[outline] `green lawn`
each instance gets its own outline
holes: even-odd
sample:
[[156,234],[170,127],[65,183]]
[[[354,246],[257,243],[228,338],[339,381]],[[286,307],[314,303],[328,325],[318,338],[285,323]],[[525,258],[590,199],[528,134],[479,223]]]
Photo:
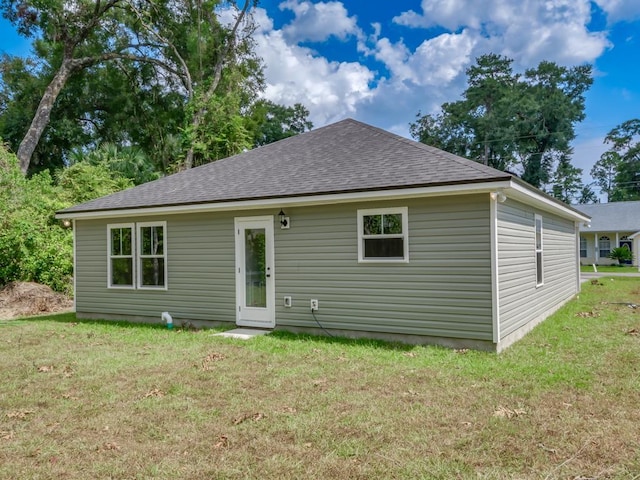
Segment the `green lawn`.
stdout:
[[275,333],[245,341],[214,337],[211,331],[170,331],[165,328],[103,322],[77,322],[72,314],[0,322],[0,478],[23,479],[141,479],[145,478],[234,479],[371,479],[452,479],[639,479],[640,475],[640,311],[626,304],[640,304],[640,278],[616,278],[583,285],[582,295],[502,354]]
[[[596,266],[598,272],[603,273],[639,273],[638,267],[630,266],[624,266],[612,265],[610,266]],[[593,266],[589,265],[582,265],[581,268],[581,272],[594,272]]]

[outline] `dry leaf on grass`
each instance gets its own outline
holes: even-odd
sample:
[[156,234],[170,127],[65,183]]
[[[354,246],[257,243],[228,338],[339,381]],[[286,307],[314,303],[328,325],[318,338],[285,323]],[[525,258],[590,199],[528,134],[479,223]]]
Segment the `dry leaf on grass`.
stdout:
[[282,413],[297,413],[297,410],[293,407],[287,406],[285,406],[281,408]]
[[627,335],[634,336],[639,336],[640,334],[640,330],[636,328],[632,328],[626,332]]
[[509,419],[524,415],[528,412],[521,408],[511,409],[503,406],[499,406],[494,412],[493,415],[494,417],[505,418]]
[[207,371],[211,369],[211,364],[214,362],[223,360],[226,357],[222,354],[218,353],[211,353],[206,356],[202,361],[202,369],[203,371]]
[[460,349],[454,349],[454,353],[461,354],[466,354],[470,351],[468,350],[470,349],[464,348]]
[[228,447],[228,437],[225,435],[221,435],[218,442],[214,444],[213,448],[215,449],[226,448]]
[[157,388],[155,388],[145,394],[143,398],[147,398],[152,397],[160,398],[164,396],[164,393],[160,390]]
[[401,355],[403,355],[407,357],[416,357],[417,355],[416,353],[412,352],[405,352]]
[[539,442],[538,447],[547,452],[550,453],[555,454],[553,455],[557,454],[557,450],[553,448],[548,447],[541,443],[540,444]]
[[9,440],[13,439],[15,434],[13,430],[9,431],[0,430],[0,439],[5,440]]
[[596,318],[600,316],[600,314],[599,313],[592,310],[592,311],[581,312],[577,312],[575,315],[576,317],[585,318]]
[[45,373],[53,371],[54,366],[45,365],[43,365],[38,367],[38,372]]
[[251,414],[245,414],[240,416],[235,419],[234,419],[233,423],[234,425],[238,425],[248,420],[258,421],[264,419],[265,417],[266,416],[262,413],[258,412]]
[[29,415],[35,413],[35,410],[28,410],[24,409],[22,410],[18,410],[9,412],[5,415],[9,418],[12,418],[25,419],[27,415]]
[[107,442],[102,445],[102,446],[98,448],[98,450],[109,451],[118,451],[120,450],[120,446],[114,442]]
[[320,378],[322,379],[317,379],[313,380],[313,386],[317,387],[320,386],[324,385],[327,383],[327,379],[325,378]]

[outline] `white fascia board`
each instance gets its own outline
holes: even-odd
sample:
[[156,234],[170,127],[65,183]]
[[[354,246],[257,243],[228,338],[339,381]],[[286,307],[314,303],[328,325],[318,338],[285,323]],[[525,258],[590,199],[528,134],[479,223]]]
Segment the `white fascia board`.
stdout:
[[633,234],[628,236],[629,239],[635,239],[636,237],[640,237],[640,231],[638,231]]
[[59,219],[94,219],[177,214],[259,209],[272,207],[278,209],[282,208],[345,203],[364,201],[404,199],[464,194],[485,193],[498,190],[506,190],[514,184],[509,180],[453,185],[446,185],[431,187],[396,189],[321,195],[314,195],[241,201],[223,202],[170,206],[134,208],[128,209],[62,213],[55,215]]
[[564,218],[579,222],[588,222],[592,219],[587,215],[578,212],[551,199],[546,196],[541,194],[518,183],[512,182],[508,191],[504,192],[507,196],[525,203],[536,207],[548,212],[554,213]]

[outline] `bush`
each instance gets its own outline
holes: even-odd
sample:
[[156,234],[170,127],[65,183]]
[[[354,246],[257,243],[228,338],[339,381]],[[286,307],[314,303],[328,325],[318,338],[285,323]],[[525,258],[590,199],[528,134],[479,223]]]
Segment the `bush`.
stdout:
[[618,260],[618,264],[622,264],[624,262],[628,262],[632,260],[632,254],[629,248],[622,247],[618,247],[613,249],[610,253],[609,258],[616,260]]
[[21,174],[16,157],[0,145],[0,284],[4,285],[11,281],[32,281],[45,284],[57,291],[70,293],[72,285],[72,231],[64,227],[54,217],[56,211],[69,205],[61,200],[61,189],[55,185],[49,173],[45,171],[27,179]]

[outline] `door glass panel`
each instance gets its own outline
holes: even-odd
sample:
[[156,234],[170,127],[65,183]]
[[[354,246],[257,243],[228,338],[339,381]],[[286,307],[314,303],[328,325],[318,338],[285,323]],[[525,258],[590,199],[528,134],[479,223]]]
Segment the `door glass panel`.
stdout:
[[245,301],[247,307],[259,307],[266,308],[266,282],[265,229],[245,229],[244,233],[245,239]]

